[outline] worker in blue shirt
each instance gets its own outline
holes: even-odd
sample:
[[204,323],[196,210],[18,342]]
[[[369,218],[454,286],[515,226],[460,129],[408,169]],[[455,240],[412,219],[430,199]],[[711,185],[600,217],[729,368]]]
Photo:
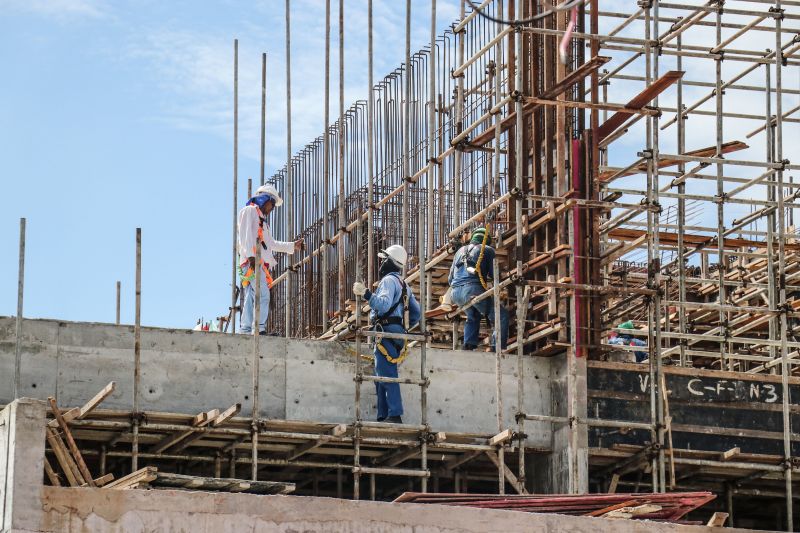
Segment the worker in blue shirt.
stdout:
[[[401,272],[407,261],[409,255],[401,245],[393,245],[378,253],[381,262],[379,270],[380,281],[375,292],[371,292],[362,282],[354,282],[353,293],[366,299],[370,306],[370,322],[374,330],[395,333],[405,333],[420,321],[420,307],[411,289],[401,278]],[[376,376],[398,378],[397,366],[407,354],[407,341],[400,339],[376,338],[374,356]],[[377,397],[377,421],[402,424],[403,407],[399,383],[375,382]]]
[[[448,281],[451,288],[451,299],[454,304],[460,307],[468,303],[472,298],[485,292],[488,288],[488,281],[493,279],[493,264],[495,256],[495,250],[491,246],[491,238],[485,228],[478,228],[472,232],[469,244],[462,246],[456,253],[449,274]],[[467,318],[464,329],[463,350],[472,350],[478,347],[479,340],[479,332],[481,319],[485,316],[493,326],[495,317],[493,298],[486,298],[466,310]],[[500,322],[501,348],[506,349],[508,331],[508,314],[506,309],[500,306]],[[491,339],[492,351],[494,351],[496,340],[493,331]]]

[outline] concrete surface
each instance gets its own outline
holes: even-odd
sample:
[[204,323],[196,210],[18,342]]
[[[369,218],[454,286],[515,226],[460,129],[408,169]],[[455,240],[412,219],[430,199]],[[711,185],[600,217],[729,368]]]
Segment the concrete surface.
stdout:
[[39,503],[44,471],[45,435],[45,405],[42,401],[26,399],[21,399],[10,404],[0,412],[0,531],[4,532],[15,528],[37,528],[40,520],[41,512],[40,506],[34,504]]
[[[720,529],[697,526],[681,526],[651,522],[579,517],[413,504],[400,504],[294,496],[262,496],[239,494],[168,491],[80,489],[44,487],[39,504],[42,508],[42,523],[37,532],[144,532],[249,533],[253,532],[310,533],[360,533],[389,532],[418,533],[491,532],[582,533],[706,533]],[[724,529],[731,533],[746,530]]]
[[[195,413],[240,402],[245,417],[252,412],[252,337],[240,335],[155,328],[142,328],[140,404],[143,410]],[[103,408],[131,409],[132,405],[133,349],[133,326],[27,319],[23,320],[20,396],[44,399],[53,394],[62,406],[81,405],[112,380],[117,382],[116,392],[103,402]],[[321,341],[261,337],[260,350],[260,415],[267,418],[332,422],[352,422],[354,415],[354,357],[344,344]],[[493,354],[445,350],[428,350],[428,406],[429,422],[436,431],[496,433],[496,412],[495,360]],[[526,357],[525,412],[551,414],[550,359]],[[0,404],[9,403],[13,385],[15,334],[13,317],[0,317]],[[517,406],[516,357],[505,359],[502,392],[506,427],[513,427]],[[402,384],[407,423],[420,423],[419,387]],[[529,422],[525,425],[531,447],[551,447],[550,424]],[[362,408],[366,419],[375,418],[375,385],[365,382],[362,389]],[[419,377],[419,354],[414,352],[401,367],[401,377]]]

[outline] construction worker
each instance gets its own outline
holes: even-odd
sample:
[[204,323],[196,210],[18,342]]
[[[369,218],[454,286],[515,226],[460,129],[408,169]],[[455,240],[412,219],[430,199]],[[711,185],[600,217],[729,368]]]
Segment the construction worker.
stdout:
[[[491,246],[491,237],[485,228],[477,228],[471,234],[469,244],[461,247],[456,253],[449,273],[448,280],[451,290],[451,299],[454,304],[460,307],[466,304],[474,297],[485,292],[488,288],[488,281],[493,278],[493,263],[496,251]],[[467,318],[464,329],[463,350],[472,350],[477,348],[479,340],[478,336],[482,317],[486,317],[493,326],[495,318],[493,298],[486,298],[466,309]],[[500,311],[500,322],[501,348],[505,350],[508,334],[508,314],[505,308],[501,306]],[[492,351],[494,351],[496,340],[493,331],[491,339]]]
[[[354,282],[353,293],[368,301],[370,308],[370,322],[374,331],[382,331],[394,333],[405,333],[420,321],[420,307],[411,289],[401,277],[401,273],[407,262],[408,254],[401,245],[392,245],[377,254],[381,260],[379,271],[380,280],[376,292],[372,292],[361,282]],[[393,339],[376,337],[374,355],[375,375],[381,377],[398,378],[397,366],[407,355],[407,341],[400,339]],[[399,383],[375,382],[377,397],[377,422],[402,423],[403,407]]]
[[[647,342],[624,332],[611,331],[609,334],[608,344],[613,345],[640,347],[647,347]],[[631,320],[627,320],[617,326],[618,329],[625,330],[636,330],[635,326]],[[641,351],[635,351],[634,354],[636,362],[640,363],[645,361],[649,355],[645,352]]]
[[303,238],[293,242],[275,241],[265,220],[275,207],[280,207],[283,202],[276,188],[269,183],[257,189],[254,197],[248,200],[247,205],[238,213],[238,233],[239,275],[245,295],[241,318],[241,333],[248,334],[253,332],[254,322],[256,257],[260,257],[260,302],[259,333],[266,336],[266,324],[269,312],[270,292],[272,281],[269,269],[275,265],[274,252],[285,253],[293,253],[303,248]]

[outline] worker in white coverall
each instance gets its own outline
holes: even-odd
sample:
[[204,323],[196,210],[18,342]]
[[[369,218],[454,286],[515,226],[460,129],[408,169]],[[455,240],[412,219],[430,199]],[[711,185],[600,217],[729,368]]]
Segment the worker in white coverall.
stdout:
[[[303,238],[293,242],[275,241],[265,220],[275,207],[280,207],[283,202],[274,185],[266,184],[257,189],[254,197],[248,200],[247,205],[238,213],[238,236],[239,274],[245,296],[241,319],[241,333],[248,334],[253,333],[255,300],[255,277],[257,269],[261,276],[260,289],[261,295],[259,330],[260,335],[266,335],[266,324],[269,312],[270,292],[272,281],[270,270],[276,263],[274,252],[291,254],[302,249]],[[261,268],[256,269],[256,257],[260,258]]]

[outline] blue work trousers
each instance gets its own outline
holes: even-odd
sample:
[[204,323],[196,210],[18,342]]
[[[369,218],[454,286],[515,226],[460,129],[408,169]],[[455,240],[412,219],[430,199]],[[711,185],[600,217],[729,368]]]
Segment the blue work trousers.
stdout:
[[[375,382],[377,398],[377,419],[404,415],[400,387],[399,383],[391,383]],[[375,376],[398,378],[398,368],[397,364],[389,362],[386,358],[376,347],[374,351]],[[390,339],[384,338],[381,342],[384,347],[392,358],[397,358],[401,352],[405,341],[398,339]],[[395,333],[405,333],[404,327],[396,324],[383,326],[384,331]]]
[[[253,281],[243,288],[245,297],[241,315],[241,325],[240,332],[244,334],[251,334],[253,331],[255,308],[255,278]],[[261,276],[261,284],[260,288],[261,292],[259,331],[263,333],[266,329],[266,324],[269,312],[270,296],[270,291],[263,268],[259,268],[258,271]]]
[[[464,348],[473,348],[478,346],[481,317],[486,316],[494,326],[494,298],[486,298],[466,310],[467,318],[464,329]],[[474,297],[486,291],[479,283],[470,283],[452,287],[452,302],[460,307],[466,304]],[[506,349],[508,333],[508,312],[501,304],[500,309],[500,320],[501,348]],[[494,350],[496,339],[493,331],[491,339],[492,350]]]

